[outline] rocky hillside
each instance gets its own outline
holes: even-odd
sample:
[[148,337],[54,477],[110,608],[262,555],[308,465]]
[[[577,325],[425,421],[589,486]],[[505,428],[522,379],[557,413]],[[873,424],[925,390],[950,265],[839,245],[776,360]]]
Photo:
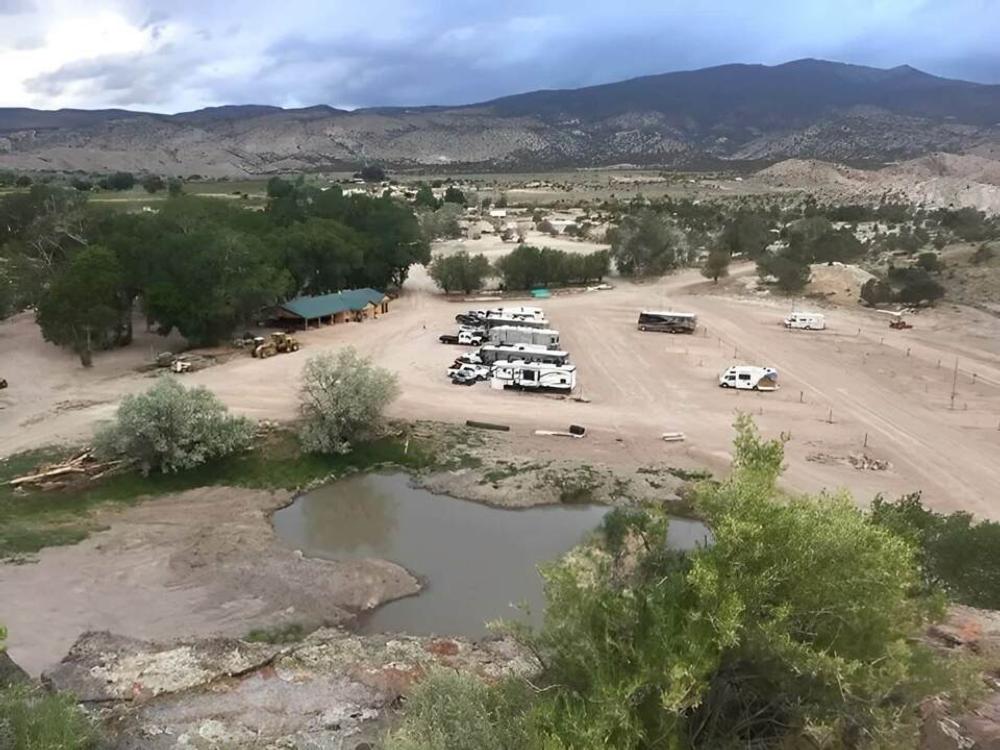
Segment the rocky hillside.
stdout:
[[219,107],[171,116],[117,110],[48,112],[0,108],[0,168],[101,171],[123,169],[181,175],[247,175],[320,168],[353,167],[370,160],[396,167],[455,166],[502,169],[629,164],[695,167],[745,161],[814,158],[839,161],[880,162],[910,158],[941,151],[993,154],[1000,143],[1000,87],[938,78],[906,66],[886,70],[813,60],[803,60],[776,66],[732,65],[660,75],[574,90],[532,92],[463,107],[379,108],[348,112],[323,106],[292,110],[263,106]]

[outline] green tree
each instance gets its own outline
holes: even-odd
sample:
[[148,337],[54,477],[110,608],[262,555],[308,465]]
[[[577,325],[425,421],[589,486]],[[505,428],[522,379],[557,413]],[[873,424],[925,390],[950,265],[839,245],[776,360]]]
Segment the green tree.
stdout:
[[186,389],[172,377],[161,377],[151,388],[142,394],[125,396],[118,408],[114,421],[99,430],[95,438],[95,446],[99,454],[111,458],[125,458],[136,463],[145,475],[153,471],[166,473],[182,471],[247,449],[253,440],[254,424],[246,418],[231,416],[221,401],[204,387]]
[[703,276],[713,280],[716,284],[719,278],[728,276],[729,268],[731,259],[729,251],[723,248],[719,248],[711,251],[701,270]]
[[183,181],[178,178],[171,178],[167,184],[168,193],[170,197],[178,197],[183,194]]
[[420,185],[414,199],[414,205],[419,207],[422,206],[435,210],[440,207],[441,203],[434,195],[432,188],[427,185]]
[[79,356],[84,367],[91,367],[94,348],[105,348],[112,339],[113,333],[120,325],[124,311],[122,301],[123,273],[117,258],[109,249],[98,246],[90,246],[75,253],[67,265],[57,272],[39,303],[36,317],[45,339],[58,345],[71,347]]
[[388,179],[384,168],[378,165],[371,164],[363,167],[357,175],[366,182],[382,182]]
[[144,177],[141,183],[143,188],[149,193],[154,194],[166,188],[166,182],[158,175],[152,174]]
[[626,216],[619,226],[607,232],[611,243],[611,255],[620,273],[627,276],[645,276],[662,274],[676,267],[678,263],[678,239],[675,233],[660,216],[651,210],[643,209],[639,213]]
[[135,176],[129,172],[119,171],[100,179],[99,184],[102,189],[118,191],[131,190],[136,184]]
[[333,354],[319,354],[307,360],[303,373],[303,382],[300,393],[300,413],[303,418],[300,437],[304,450],[317,453],[342,453],[350,451],[352,441],[373,436],[380,430],[384,410],[399,392],[396,376],[387,370],[374,366],[370,359],[361,357],[353,347],[346,347]]
[[916,265],[928,272],[940,272],[944,267],[939,255],[933,252],[923,252],[917,258]]
[[789,257],[785,254],[766,254],[757,261],[758,272],[762,278],[769,276],[773,276],[778,287],[784,291],[792,292],[801,290],[808,282],[810,277],[810,269],[807,263],[795,258]]
[[443,199],[444,203],[451,203],[458,204],[463,206],[466,205],[466,197],[460,189],[454,186],[449,186],[446,190]]
[[349,288],[363,267],[366,249],[364,237],[335,219],[310,218],[278,233],[274,241],[283,248],[285,265],[294,280],[294,289],[297,294],[323,294]]
[[17,187],[24,188],[32,186],[32,180],[29,176],[25,175],[20,175],[15,179],[14,184]]
[[482,254],[471,256],[464,250],[449,256],[439,255],[434,257],[428,269],[429,274],[439,288],[446,292],[462,290],[467,294],[482,288],[484,280],[489,276],[491,269],[488,259]]
[[761,256],[765,249],[773,240],[768,221],[764,217],[757,213],[745,211],[739,211],[725,227],[719,241],[720,247],[728,251],[730,255],[742,254],[751,259],[755,259]]

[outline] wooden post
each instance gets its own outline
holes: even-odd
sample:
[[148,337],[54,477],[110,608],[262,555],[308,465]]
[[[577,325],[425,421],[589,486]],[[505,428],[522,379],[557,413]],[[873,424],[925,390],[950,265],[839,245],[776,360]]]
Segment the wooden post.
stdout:
[[867,448],[868,444],[868,434],[866,431],[864,438],[864,447]]
[[954,370],[953,375],[953,379],[952,388],[950,396],[950,409],[954,410],[955,399],[957,394],[958,358],[956,357]]
[[829,411],[828,418],[828,423],[831,424],[833,423],[833,413],[832,406]]
[[804,403],[804,392],[800,390],[800,403]]

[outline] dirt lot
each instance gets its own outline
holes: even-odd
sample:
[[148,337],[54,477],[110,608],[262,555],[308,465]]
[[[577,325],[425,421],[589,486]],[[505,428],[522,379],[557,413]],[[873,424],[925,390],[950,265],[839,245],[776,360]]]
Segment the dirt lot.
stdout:
[[[390,407],[393,417],[446,420],[484,419],[512,424],[525,454],[572,457],[625,467],[656,461],[703,464],[720,471],[726,467],[735,411],[751,411],[766,434],[789,433],[787,486],[808,491],[846,487],[863,503],[880,491],[892,496],[919,489],[931,506],[946,510],[963,509],[1000,519],[1000,504],[995,497],[1000,469],[1000,320],[974,310],[945,307],[915,316],[913,331],[889,331],[885,317],[865,310],[827,309],[827,332],[788,332],[779,324],[790,302],[714,295],[712,287],[691,270],[644,286],[621,282],[612,291],[561,295],[543,303],[579,370],[579,392],[592,403],[578,403],[541,395],[452,386],[444,377],[444,366],[461,350],[436,343],[438,334],[454,328],[453,315],[466,307],[432,293],[424,271],[416,268],[404,294],[383,319],[304,332],[302,351],[258,362],[248,356],[183,377],[186,383],[207,385],[236,410],[257,418],[284,419],[295,415],[297,378],[309,354],[350,344],[399,374],[403,395]],[[117,397],[147,387],[150,379],[129,369],[148,355],[149,342],[99,358],[93,372],[82,371],[72,356],[42,342],[29,318],[0,324],[3,367],[12,387],[0,394],[0,455],[62,439],[86,437],[95,422],[112,414]],[[780,370],[782,389],[775,393],[726,392],[716,387],[717,372],[735,362],[770,364]],[[639,309],[669,307],[695,311],[702,327],[694,337],[637,332],[635,322]],[[586,425],[589,437],[575,441],[533,436],[534,429],[563,429],[572,422]],[[861,453],[890,462],[887,471],[853,469],[847,457]],[[659,435],[675,429],[687,433],[685,443],[664,444]],[[960,366],[954,409],[949,408],[955,357]]]
[[215,487],[195,490],[151,501],[121,512],[109,509],[97,519],[111,526],[77,545],[43,549],[36,560],[22,565],[0,565],[0,618],[10,630],[9,652],[19,665],[34,674],[57,662],[84,630],[108,630],[126,637],[170,639],[179,636],[227,635],[241,637],[254,627],[269,627],[289,622],[317,625],[340,623],[385,601],[418,592],[420,584],[402,567],[383,560],[329,561],[305,558],[275,541],[269,513],[288,502],[288,494]]

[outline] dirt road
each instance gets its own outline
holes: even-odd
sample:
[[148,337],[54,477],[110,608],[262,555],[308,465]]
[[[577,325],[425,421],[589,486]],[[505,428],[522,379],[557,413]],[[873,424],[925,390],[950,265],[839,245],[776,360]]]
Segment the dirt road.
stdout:
[[[787,331],[779,324],[791,302],[721,296],[691,270],[643,286],[619,281],[613,291],[560,295],[542,303],[579,372],[580,392],[592,402],[584,404],[537,395],[451,386],[443,369],[461,349],[438,344],[437,335],[454,328],[453,314],[469,306],[449,302],[432,292],[424,270],[415,268],[405,293],[383,319],[302,332],[303,350],[261,361],[245,357],[183,377],[185,383],[207,385],[237,411],[262,419],[294,418],[298,375],[308,355],[350,344],[399,374],[403,394],[390,408],[394,417],[460,421],[470,418],[511,423],[526,450],[627,466],[657,461],[698,462],[720,471],[726,467],[736,410],[750,411],[767,434],[790,433],[785,481],[790,488],[808,491],[846,487],[863,503],[880,491],[891,496],[922,489],[926,503],[945,510],[964,509],[1000,519],[1000,501],[994,497],[1000,474],[1000,321],[972,310],[946,307],[914,316],[914,330],[890,331],[884,317],[870,311],[834,308],[825,310],[829,328],[822,332]],[[119,396],[148,387],[149,377],[130,370],[148,353],[149,342],[99,358],[93,372],[83,372],[71,357],[42,342],[28,318],[0,324],[5,370],[13,388],[0,394],[0,454],[88,434],[95,422],[111,415]],[[777,393],[728,392],[717,388],[717,373],[733,363],[766,364],[778,368],[782,387]],[[640,309],[673,307],[698,313],[700,329],[695,337],[637,332],[635,324]],[[587,425],[589,436],[580,442],[534,437],[534,428],[563,429],[572,422]],[[857,470],[847,457],[861,453],[890,462],[885,471]],[[686,432],[686,443],[668,445],[659,438],[668,429]],[[960,367],[953,409],[950,396],[956,356]],[[6,355],[8,344],[17,342],[12,361]]]

